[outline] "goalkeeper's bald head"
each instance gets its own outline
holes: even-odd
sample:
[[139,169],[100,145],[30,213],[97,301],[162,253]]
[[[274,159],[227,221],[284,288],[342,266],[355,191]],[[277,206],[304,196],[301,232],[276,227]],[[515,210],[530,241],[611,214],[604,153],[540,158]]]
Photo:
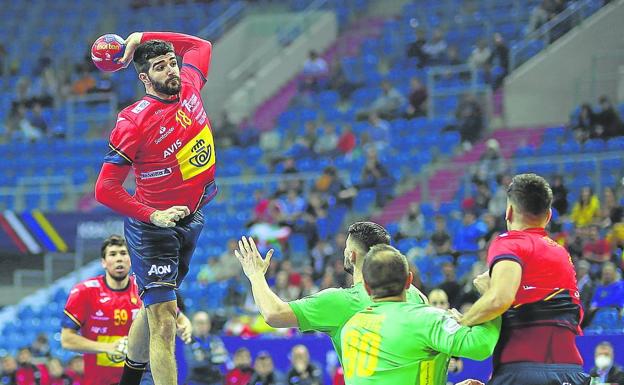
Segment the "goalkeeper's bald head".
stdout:
[[405,256],[400,251],[389,245],[381,244],[372,247],[366,255],[363,266],[363,277],[367,291],[373,299],[379,299],[402,296],[411,283],[412,279],[412,275],[409,270],[409,265]]

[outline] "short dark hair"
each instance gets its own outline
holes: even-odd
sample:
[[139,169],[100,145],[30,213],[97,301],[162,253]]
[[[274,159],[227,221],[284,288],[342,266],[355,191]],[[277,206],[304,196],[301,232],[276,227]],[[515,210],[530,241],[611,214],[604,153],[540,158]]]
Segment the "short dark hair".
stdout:
[[409,273],[409,265],[405,256],[400,251],[389,245],[379,244],[372,247],[365,257],[362,271],[364,280],[370,289],[372,298],[381,298],[400,295],[404,289],[406,280]]
[[520,174],[513,177],[511,183],[508,187],[507,193],[510,200],[522,213],[537,217],[541,217],[546,216],[551,208],[553,198],[553,194],[549,184],[544,178],[533,173]]
[[389,245],[391,240],[390,234],[388,232],[383,226],[373,222],[356,222],[349,226],[348,231],[348,235],[364,249],[362,250],[366,253],[374,246],[380,244]]
[[106,254],[106,249],[110,246],[127,246],[126,243],[125,239],[121,236],[117,235],[112,235],[107,238],[106,238],[102,244],[101,251],[101,258],[105,258]]
[[150,66],[149,60],[156,57],[170,53],[174,53],[173,45],[169,42],[161,40],[149,40],[139,45],[134,52],[133,57],[134,65],[137,73],[148,73]]

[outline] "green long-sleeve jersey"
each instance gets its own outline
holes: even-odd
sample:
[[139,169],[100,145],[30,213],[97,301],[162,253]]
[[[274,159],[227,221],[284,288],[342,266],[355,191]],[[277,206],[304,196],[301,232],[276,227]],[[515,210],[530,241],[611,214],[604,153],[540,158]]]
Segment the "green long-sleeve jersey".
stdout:
[[[330,338],[340,360],[342,360],[342,353],[340,337],[342,328],[352,316],[373,303],[366,291],[363,283],[358,283],[349,288],[330,288],[296,301],[288,302],[296,317],[301,331],[317,331],[326,333]],[[407,291],[407,302],[421,304],[427,304],[427,298],[415,287],[411,286]]]
[[346,324],[341,332],[343,354],[342,361],[346,385],[390,384],[431,385],[445,385],[447,380],[448,359],[452,356],[463,357],[478,360],[483,360],[492,354],[500,334],[500,317],[481,325],[470,327],[461,326],[444,311],[425,305],[402,302],[378,302],[355,314]]

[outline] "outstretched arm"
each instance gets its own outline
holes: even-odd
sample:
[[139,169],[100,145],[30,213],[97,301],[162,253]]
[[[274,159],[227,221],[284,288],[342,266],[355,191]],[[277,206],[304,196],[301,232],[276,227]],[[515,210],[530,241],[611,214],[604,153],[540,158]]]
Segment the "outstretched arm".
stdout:
[[265,259],[262,258],[252,238],[243,237],[239,242],[239,249],[234,252],[242,266],[245,274],[250,281],[255,302],[265,320],[270,326],[278,328],[298,327],[298,322],[294,312],[289,305],[278,297],[270,288],[266,279],[265,274],[270,262],[273,252],[272,248],[267,254]]
[[493,265],[489,287],[485,292],[480,299],[476,301],[469,311],[464,315],[460,321],[461,325],[470,326],[477,325],[493,319],[503,314],[512,305],[521,281],[522,272],[522,268],[520,264],[513,260],[502,260]]

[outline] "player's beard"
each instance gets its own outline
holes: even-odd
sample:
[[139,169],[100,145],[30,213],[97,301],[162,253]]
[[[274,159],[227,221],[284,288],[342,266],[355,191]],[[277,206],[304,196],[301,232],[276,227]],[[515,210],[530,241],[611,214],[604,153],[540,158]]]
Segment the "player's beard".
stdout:
[[[150,82],[151,81],[154,88],[157,92],[171,96],[176,95],[180,92],[181,88],[181,81],[179,76],[174,76],[163,82],[159,82],[154,79],[150,78]],[[172,85],[174,84],[173,79],[177,80],[176,85]]]
[[344,259],[343,265],[345,272],[346,272],[351,275],[353,275],[354,271],[354,267],[353,264],[349,258],[345,256]]
[[109,273],[109,276],[114,280],[118,282],[121,282],[125,280],[128,276],[128,273],[121,275],[114,273]]

